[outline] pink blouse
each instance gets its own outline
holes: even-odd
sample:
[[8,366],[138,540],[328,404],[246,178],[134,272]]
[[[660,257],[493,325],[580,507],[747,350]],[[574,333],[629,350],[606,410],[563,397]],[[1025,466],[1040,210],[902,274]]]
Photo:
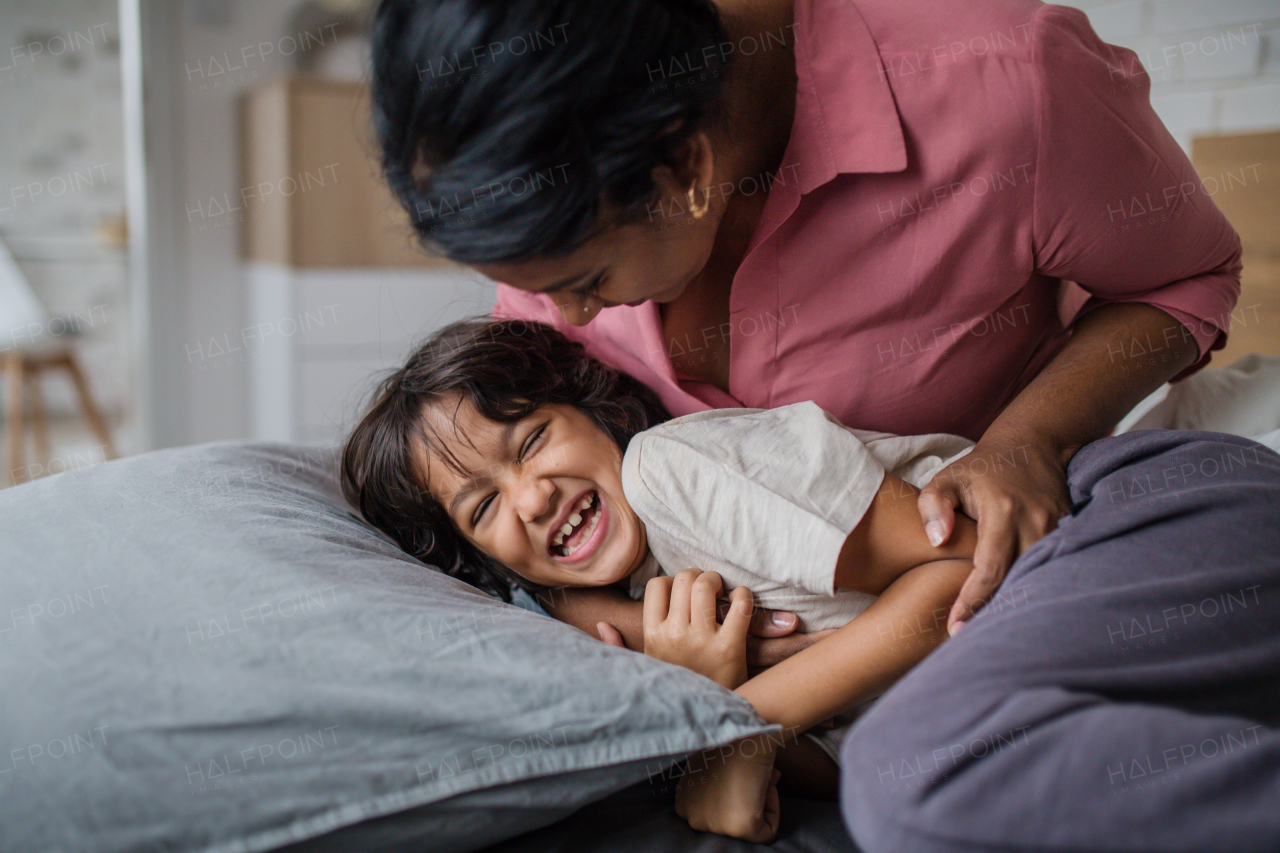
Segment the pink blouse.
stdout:
[[[1178,379],[1205,365],[1211,349],[1222,349],[1239,289],[1241,241],[1202,187],[1187,157],[1149,106],[1149,79],[1132,51],[1101,42],[1080,10],[1022,0],[957,5],[953,0],[795,0],[797,108],[783,164],[773,176],[744,180],[738,192],[769,192],[761,219],[732,282],[729,322],[664,344],[657,303],[606,308],[584,328],[567,325],[549,298],[501,284],[493,315],[543,320],[585,343],[590,353],[652,386],[675,415],[722,407],[772,408],[810,399],[851,427],[908,435],[945,431],[977,440],[1000,412],[1064,346],[1072,313],[1112,302],[1143,302],[1159,307],[1178,320],[1161,338],[1115,342],[1116,370],[1134,369],[1134,356],[1154,364],[1182,334],[1194,335],[1202,357]],[[674,371],[670,355],[695,354],[718,335],[730,340],[729,394]]]

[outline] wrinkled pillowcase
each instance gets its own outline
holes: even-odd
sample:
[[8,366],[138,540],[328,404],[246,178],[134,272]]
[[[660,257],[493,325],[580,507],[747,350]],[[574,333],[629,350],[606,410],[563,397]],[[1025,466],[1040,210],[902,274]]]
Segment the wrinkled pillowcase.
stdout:
[[350,512],[336,487],[334,450],[293,445],[223,442],[156,452],[72,471],[0,492],[0,676],[6,686],[0,705],[0,813],[6,848],[94,853],[146,849],[230,853],[268,850],[335,831],[366,849],[418,837],[434,851],[469,851],[548,823],[672,764],[684,754],[776,728],[765,725],[744,700],[689,671],[604,644],[571,627],[490,598],[413,560]]

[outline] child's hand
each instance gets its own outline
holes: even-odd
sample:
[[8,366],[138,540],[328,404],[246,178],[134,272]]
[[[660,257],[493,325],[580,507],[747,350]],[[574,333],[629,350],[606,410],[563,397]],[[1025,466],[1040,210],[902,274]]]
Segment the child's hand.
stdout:
[[757,737],[737,741],[728,748],[711,749],[691,758],[676,794],[676,811],[696,831],[709,831],[758,843],[771,843],[776,836],[780,818],[780,801],[776,785],[780,775],[774,768],[774,750],[767,740]]
[[733,691],[747,679],[746,637],[753,609],[753,597],[746,587],[738,587],[730,594],[730,608],[723,625],[717,624],[717,597],[724,587],[718,573],[687,569],[674,577],[658,576],[648,581],[644,599],[644,653],[662,660],[687,667]]

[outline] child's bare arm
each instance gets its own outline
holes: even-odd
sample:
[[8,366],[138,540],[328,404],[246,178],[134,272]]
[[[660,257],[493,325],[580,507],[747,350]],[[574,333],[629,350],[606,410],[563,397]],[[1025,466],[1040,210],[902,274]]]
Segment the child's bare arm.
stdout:
[[919,489],[887,472],[876,497],[846,540],[838,558],[835,570],[835,586],[878,595],[911,568],[944,559],[972,559],[977,540],[976,522],[966,516],[959,516],[952,536],[940,547],[931,546],[920,523],[917,502]]
[[[783,725],[782,742],[795,739],[799,733],[853,705],[879,695],[946,638],[945,616],[972,568],[972,548],[977,539],[974,521],[958,515],[955,533],[948,544],[935,550],[924,537],[915,508],[915,488],[888,474],[880,494],[845,542],[835,570],[835,586],[878,594],[877,599],[857,617],[821,641],[740,685],[737,689],[766,721]],[[693,826],[764,841],[771,823],[756,813],[773,759],[775,741],[765,738],[751,756],[729,756],[724,779],[691,778],[682,783],[678,803]],[[693,633],[680,627],[705,622],[708,594],[719,586],[719,578],[691,572],[670,582],[677,587],[687,585],[688,592],[660,599],[645,609],[646,634],[666,623],[669,648],[677,648],[682,637],[694,643]],[[723,636],[718,648],[733,649],[732,636]],[[731,796],[729,788],[752,791],[750,797]],[[695,587],[711,588],[694,595]]]
[[879,595],[865,611],[822,641],[744,683],[738,690],[767,721],[803,730],[849,706],[878,696],[946,638],[946,616],[972,567],[972,555],[976,540],[976,524],[966,516],[958,515],[955,533],[940,549],[929,544],[919,523],[916,501],[918,489],[887,473],[879,495],[847,539],[835,569],[835,586]]

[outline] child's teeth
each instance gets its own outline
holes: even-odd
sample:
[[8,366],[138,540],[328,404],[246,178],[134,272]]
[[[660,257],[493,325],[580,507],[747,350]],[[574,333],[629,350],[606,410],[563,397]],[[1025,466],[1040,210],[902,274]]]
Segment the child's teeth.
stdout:
[[582,521],[582,517],[579,513],[575,512],[570,515],[568,519],[568,523],[575,526]]
[[564,534],[558,531],[556,535],[553,539],[553,545],[559,545],[563,544],[564,538]]
[[580,502],[579,507],[581,509],[585,509],[591,505],[592,500],[592,496],[588,495]]
[[573,530],[572,524],[565,523],[561,529],[561,533],[567,536],[571,534]]

